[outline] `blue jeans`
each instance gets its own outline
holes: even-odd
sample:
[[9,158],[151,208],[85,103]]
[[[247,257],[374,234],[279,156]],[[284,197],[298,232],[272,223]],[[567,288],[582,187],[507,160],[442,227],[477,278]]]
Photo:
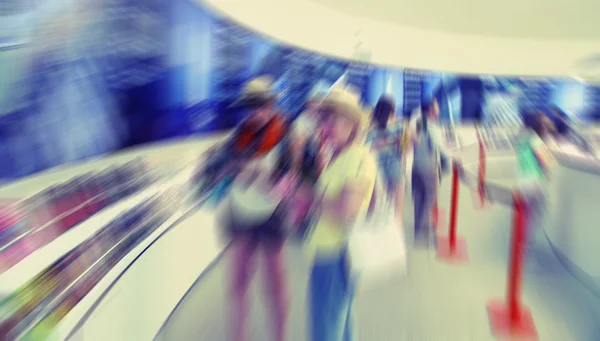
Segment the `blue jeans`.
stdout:
[[352,341],[354,338],[352,310],[354,295],[351,284],[348,268],[348,259],[347,252],[344,252],[338,256],[334,256],[323,259],[317,258],[313,265],[310,280],[310,314],[309,319],[311,325],[311,341]]
[[432,212],[435,206],[437,191],[436,187],[437,187],[438,176],[436,170],[423,170],[413,168],[412,173],[412,190],[414,210],[415,239],[417,239],[421,236],[429,236],[432,229],[432,222],[431,220]]

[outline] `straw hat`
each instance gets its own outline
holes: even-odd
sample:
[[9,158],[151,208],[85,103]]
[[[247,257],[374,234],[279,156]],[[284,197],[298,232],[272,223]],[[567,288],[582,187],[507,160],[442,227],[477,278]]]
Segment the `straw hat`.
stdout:
[[359,94],[354,88],[348,87],[337,87],[330,90],[332,91],[324,98],[321,104],[321,108],[331,110],[333,114],[342,115],[355,121],[359,126],[359,130],[365,130],[368,128],[369,120],[369,114],[361,107]]
[[230,107],[240,107],[262,105],[278,98],[278,96],[274,90],[274,80],[269,76],[259,76],[245,83],[239,97]]

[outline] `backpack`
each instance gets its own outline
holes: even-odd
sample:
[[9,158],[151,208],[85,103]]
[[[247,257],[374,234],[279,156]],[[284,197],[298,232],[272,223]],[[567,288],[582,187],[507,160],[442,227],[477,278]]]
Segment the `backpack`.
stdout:
[[[209,156],[202,168],[200,177],[204,180],[197,196],[203,197],[217,189],[221,192],[218,198],[222,198],[226,193],[232,181],[242,169],[241,165],[235,167],[227,172],[226,171],[232,160],[239,161],[250,160],[254,158],[264,156],[277,146],[281,146],[278,165],[273,175],[275,182],[289,171],[291,167],[291,145],[288,138],[289,134],[289,122],[277,115],[258,130],[251,126],[247,121],[242,123],[235,131],[230,139],[213,154]],[[221,181],[227,181],[227,186],[221,186]]]

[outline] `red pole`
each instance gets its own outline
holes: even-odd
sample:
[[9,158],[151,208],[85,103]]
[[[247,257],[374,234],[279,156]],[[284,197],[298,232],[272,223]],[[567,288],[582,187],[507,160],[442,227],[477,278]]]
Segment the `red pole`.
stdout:
[[453,253],[456,249],[457,232],[456,234],[457,226],[457,213],[458,209],[459,189],[459,174],[457,165],[453,164],[452,184],[451,195],[452,195],[451,200],[450,225],[449,236],[450,249]]
[[479,142],[479,151],[480,149],[479,158],[479,193],[481,204],[483,207],[485,203],[485,187],[486,165],[486,160],[485,147],[480,137]]
[[468,257],[467,254],[466,244],[464,239],[459,239],[457,235],[457,225],[459,196],[459,170],[457,164],[453,164],[452,183],[451,194],[450,213],[449,232],[447,237],[438,236],[437,251],[437,257],[443,260],[454,262],[466,262]]
[[510,320],[514,323],[519,321],[521,316],[520,309],[521,308],[520,297],[522,280],[524,247],[525,241],[526,215],[526,209],[519,195],[515,195],[514,204],[514,223],[511,258],[509,272],[507,295]]
[[488,303],[488,311],[493,332],[498,336],[503,337],[534,340],[538,339],[537,331],[530,311],[521,303],[521,291],[523,276],[524,247],[526,239],[527,217],[527,210],[526,206],[519,195],[514,194],[514,218],[511,251],[509,267],[507,290],[507,296],[505,300],[494,300]]

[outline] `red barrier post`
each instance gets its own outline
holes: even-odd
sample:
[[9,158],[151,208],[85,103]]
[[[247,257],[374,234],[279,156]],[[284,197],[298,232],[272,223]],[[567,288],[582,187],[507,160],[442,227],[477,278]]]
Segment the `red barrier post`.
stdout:
[[459,174],[458,165],[453,164],[451,199],[450,208],[451,206],[450,217],[449,232],[448,236],[438,236],[437,241],[437,256],[439,259],[451,262],[467,262],[467,250],[465,240],[457,237],[457,222],[458,214],[459,192]]
[[538,339],[537,331],[530,310],[521,303],[521,291],[523,276],[524,248],[526,241],[526,232],[527,210],[520,196],[515,193],[514,202],[514,221],[511,256],[509,268],[506,300],[494,300],[489,303],[487,307],[492,330],[495,335],[499,337],[518,339],[534,340]]

